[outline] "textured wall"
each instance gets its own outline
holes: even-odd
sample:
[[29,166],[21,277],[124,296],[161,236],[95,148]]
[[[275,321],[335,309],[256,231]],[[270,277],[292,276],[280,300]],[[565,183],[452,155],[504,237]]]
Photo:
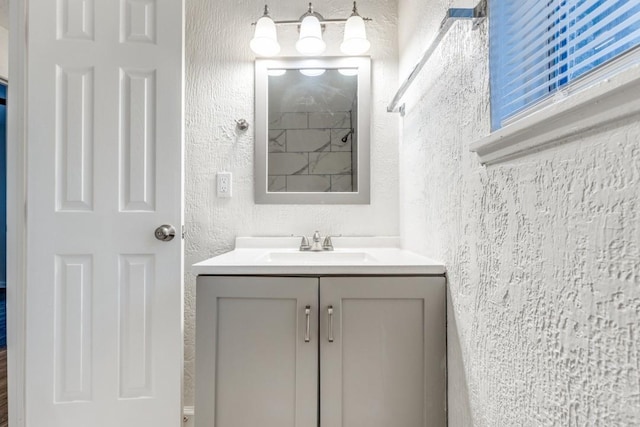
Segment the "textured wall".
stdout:
[[[479,166],[476,155],[468,151],[469,144],[490,131],[486,23],[474,32],[470,23],[457,23],[422,73],[407,99],[407,114],[403,121],[400,161],[401,199],[401,233],[406,246],[447,263],[451,298],[449,338],[449,417],[451,426],[640,426],[640,176],[640,118],[614,124],[532,155],[488,167]],[[406,76],[432,36],[449,1],[399,0],[400,77]]]
[[[351,235],[398,235],[398,119],[384,111],[396,88],[388,82],[397,82],[397,5],[396,1],[372,0],[360,5],[360,13],[375,19],[368,27],[372,60],[372,184],[371,205],[354,206],[255,205],[253,199],[254,143],[253,139],[253,55],[248,46],[252,33],[251,22],[260,16],[264,3],[259,1],[186,0],[186,174],[185,197],[186,244],[185,347],[185,405],[193,403],[195,279],[188,270],[191,264],[232,249],[235,236],[310,234],[316,229],[324,233],[343,233]],[[297,19],[305,10],[306,2],[282,0],[269,6],[275,19]],[[350,13],[351,2],[333,0],[314,1],[315,8],[326,17],[347,17]],[[223,170],[233,172],[233,199],[218,199],[215,195],[215,172]],[[284,55],[293,55],[296,32],[295,26],[278,30]],[[328,26],[324,38],[331,47],[326,54],[337,54],[342,31],[340,26]],[[236,132],[235,119],[246,118],[252,126],[246,134]]]
[[8,29],[10,24],[9,19],[9,0],[0,0],[0,26],[1,26]]
[[[9,32],[7,28],[0,26],[0,77],[8,81],[9,64],[8,66],[9,52]],[[1,9],[0,12],[1,15]]]

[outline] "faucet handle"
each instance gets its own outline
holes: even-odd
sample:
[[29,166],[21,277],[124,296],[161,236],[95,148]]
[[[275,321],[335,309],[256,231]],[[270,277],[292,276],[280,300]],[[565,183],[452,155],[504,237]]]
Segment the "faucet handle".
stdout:
[[293,235],[292,233],[291,237],[300,237],[301,239],[301,241],[299,249],[301,251],[305,251],[310,250],[311,246],[310,247],[309,241],[307,237],[303,235],[301,236]]
[[334,249],[332,242],[332,237],[342,237],[342,234],[338,235],[328,235],[324,238],[323,245],[323,250],[331,251],[335,250]]

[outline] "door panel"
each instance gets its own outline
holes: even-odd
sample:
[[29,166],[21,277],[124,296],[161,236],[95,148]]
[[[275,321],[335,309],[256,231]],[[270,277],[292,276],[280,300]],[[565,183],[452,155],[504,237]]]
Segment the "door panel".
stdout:
[[26,401],[28,426],[101,427],[180,426],[181,420],[182,358],[182,243],[179,237],[168,243],[154,239],[154,228],[167,223],[179,228],[182,222],[182,83],[183,7],[181,1],[133,0],[29,0],[27,127],[28,131],[27,272]]
[[[318,299],[318,278],[228,277],[198,276],[196,317],[196,395],[195,422],[197,427],[309,427],[317,427],[318,369],[317,303]],[[304,340],[307,330],[306,306],[310,307],[308,319],[309,341]]]
[[[321,385],[321,425],[327,427],[381,427],[396,426],[409,427],[446,426],[446,399],[445,282],[444,278],[408,277],[352,277],[348,278],[322,278],[320,283]],[[328,307],[333,308],[333,320],[329,315]]]

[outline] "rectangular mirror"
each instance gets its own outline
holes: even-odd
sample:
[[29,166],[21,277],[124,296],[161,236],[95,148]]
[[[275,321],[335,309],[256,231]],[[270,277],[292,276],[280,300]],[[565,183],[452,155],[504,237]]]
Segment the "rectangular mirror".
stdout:
[[255,147],[256,159],[255,202],[266,204],[368,204],[370,200],[370,119],[370,59],[366,57],[342,57],[336,58],[257,59],[255,65],[256,110],[255,115]]

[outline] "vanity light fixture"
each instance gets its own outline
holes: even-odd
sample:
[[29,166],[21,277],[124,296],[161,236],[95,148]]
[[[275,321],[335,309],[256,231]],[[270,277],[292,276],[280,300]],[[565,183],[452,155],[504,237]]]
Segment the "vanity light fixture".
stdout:
[[296,50],[304,55],[318,55],[323,53],[326,48],[326,44],[322,38],[322,27],[320,21],[323,17],[318,13],[313,11],[312,4],[309,2],[309,10],[303,15],[299,30],[300,34],[299,39],[296,44]]
[[327,69],[317,68],[309,68],[305,69],[300,69],[299,72],[304,75],[310,77],[314,77],[319,76],[325,73]]
[[285,69],[269,69],[268,71],[268,75],[274,77],[283,76],[288,71]]
[[338,71],[341,75],[349,77],[358,75],[358,69],[356,68],[339,68]]
[[255,23],[255,31],[253,39],[250,42],[250,48],[257,54],[264,56],[272,56],[277,55],[280,51],[280,46],[277,40],[276,26],[273,20],[269,15],[268,5],[265,5],[263,16]]
[[344,37],[340,48],[343,53],[349,55],[362,55],[370,49],[370,43],[366,37],[365,22],[372,19],[361,17],[358,13],[355,0],[354,2],[351,16],[346,19],[326,19],[313,9],[312,3],[309,3],[309,9],[298,20],[284,21],[274,21],[269,15],[268,6],[265,5],[264,14],[255,24],[254,36],[250,43],[250,47],[256,55],[268,57],[277,55],[281,49],[277,39],[276,27],[283,25],[297,25],[300,33],[299,38],[295,45],[298,52],[304,55],[321,55],[327,47],[321,35],[327,24],[345,24]]
[[364,20],[357,12],[356,2],[354,0],[354,4],[352,14],[346,21],[343,41],[340,47],[342,52],[349,55],[360,55],[368,51],[370,47],[370,43],[366,37],[366,32]]

